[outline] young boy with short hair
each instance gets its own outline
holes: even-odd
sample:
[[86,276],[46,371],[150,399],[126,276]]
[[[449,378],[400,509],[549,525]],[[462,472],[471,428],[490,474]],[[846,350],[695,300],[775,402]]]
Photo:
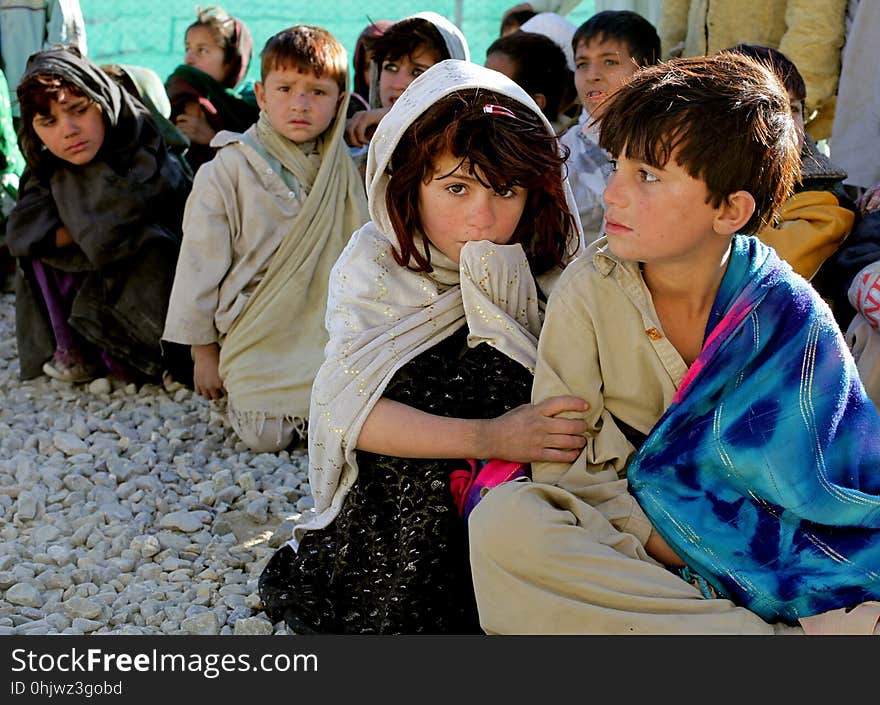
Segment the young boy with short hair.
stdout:
[[261,80],[254,86],[261,111],[258,122],[242,134],[222,131],[212,141],[218,155],[199,170],[183,217],[184,234],[163,339],[193,346],[195,392],[211,400],[227,395],[228,420],[241,439],[256,452],[277,452],[305,433],[311,386],[327,339],[324,318],[329,271],[354,230],[368,220],[364,188],[343,141],[347,93],[347,54],[335,36],[320,27],[298,25],[272,36],[263,50]]
[[797,134],[784,88],[771,70],[745,57],[730,54],[673,61],[641,71],[603,108],[600,145],[614,156],[614,171],[605,192],[607,234],[565,270],[549,301],[538,350],[532,402],[563,393],[587,401],[587,444],[575,463],[533,463],[533,482],[511,482],[489,491],[470,516],[471,561],[482,628],[489,632],[526,633],[774,634],[784,632],[872,634],[880,611],[880,418],[866,395],[834,319],[813,288],[756,238],[744,235],[764,225],[790,192],[798,176]]
[[610,171],[610,161],[607,154],[597,145],[599,126],[595,119],[597,110],[610,94],[634,74],[639,68],[657,63],[660,55],[660,40],[656,30],[650,22],[636,12],[608,10],[595,14],[577,29],[572,39],[575,66],[574,77],[577,94],[584,108],[580,124],[571,127],[560,140],[570,151],[568,172],[570,184],[577,203],[586,241],[591,242],[601,234],[603,213],[602,196]]

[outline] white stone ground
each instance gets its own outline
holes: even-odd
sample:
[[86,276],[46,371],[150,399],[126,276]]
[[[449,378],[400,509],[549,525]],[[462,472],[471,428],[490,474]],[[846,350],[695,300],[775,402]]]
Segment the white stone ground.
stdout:
[[293,524],[311,513],[305,450],[267,454],[252,454],[223,424],[222,408],[182,388],[172,392],[155,385],[116,387],[105,379],[75,387],[44,377],[20,383],[14,329],[14,295],[0,294],[0,634],[284,634],[283,623],[272,625],[260,607],[256,580],[271,554],[289,538]]

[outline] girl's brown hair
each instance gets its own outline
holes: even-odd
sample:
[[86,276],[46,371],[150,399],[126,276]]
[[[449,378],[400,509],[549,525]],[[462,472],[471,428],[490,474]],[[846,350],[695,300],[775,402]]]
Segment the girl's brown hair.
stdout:
[[[52,101],[61,101],[70,97],[78,98],[85,97],[94,103],[92,99],[83,92],[81,88],[59,76],[48,74],[38,74],[27,79],[17,88],[21,116],[18,134],[22,152],[29,166],[34,170],[41,163],[44,144],[37,135],[32,124],[37,115],[50,115]],[[102,110],[105,126],[107,121]]]
[[[457,91],[440,99],[419,117],[403,134],[390,159],[390,178],[386,193],[386,206],[401,249],[393,253],[399,265],[418,271],[431,271],[430,256],[418,208],[419,184],[427,184],[434,176],[436,160],[447,153],[457,158],[479,182],[501,194],[512,187],[526,188],[528,192],[526,205],[510,243],[522,244],[533,274],[541,274],[565,263],[578,243],[577,225],[565,198],[563,166],[566,155],[560,154],[557,138],[550,133],[540,117],[517,101],[492,91],[473,88]],[[503,110],[484,111],[486,105],[497,106]]]

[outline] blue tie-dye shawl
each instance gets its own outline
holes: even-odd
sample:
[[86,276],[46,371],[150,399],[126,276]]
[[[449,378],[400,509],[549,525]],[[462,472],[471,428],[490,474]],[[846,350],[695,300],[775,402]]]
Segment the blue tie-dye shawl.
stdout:
[[791,273],[790,267],[756,239],[737,235],[733,243],[731,259],[712,310],[702,351],[684,378],[673,401],[629,465],[626,473],[632,490],[655,528],[692,569],[704,576],[718,592],[768,620],[795,623],[797,618],[880,598],[880,417],[865,393],[850,354],[830,312],[808,283]]

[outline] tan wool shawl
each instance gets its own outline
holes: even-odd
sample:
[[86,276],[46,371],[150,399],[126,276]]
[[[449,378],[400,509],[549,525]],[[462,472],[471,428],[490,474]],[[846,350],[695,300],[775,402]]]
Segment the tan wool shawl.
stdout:
[[[469,330],[468,345],[487,342],[529,369],[534,370],[537,338],[543,317],[543,304],[539,304],[536,285],[521,245],[498,245],[485,241],[464,244],[458,265],[430,246],[432,273],[414,272],[396,264],[391,250],[398,245],[385,205],[388,163],[401,135],[434,101],[458,89],[481,87],[507,95],[541,116],[539,108],[522,89],[503,75],[466,61],[448,60],[434,65],[410,85],[379,125],[368,152],[367,181],[372,221],[356,232],[332,271],[326,321],[330,337],[325,360],[315,379],[310,413],[309,448],[309,476],[317,516],[296,528],[291,544],[295,549],[306,531],[327,527],[339,513],[346,496],[357,478],[356,445],[363,423],[398,369],[466,324]],[[548,294],[562,270],[556,269],[537,278],[542,291]],[[581,233],[571,245],[572,257],[581,250]],[[577,211],[566,180],[566,194],[572,214]]]
[[321,167],[316,167],[295,144],[273,130],[264,111],[256,124],[257,135],[266,150],[291,172],[308,193],[302,209],[289,223],[289,230],[271,261],[265,276],[254,291],[244,309],[231,326],[221,347],[220,374],[236,412],[260,418],[268,416],[282,417],[297,423],[302,430],[308,415],[311,389],[315,374],[322,363],[327,334],[324,325],[330,270],[352,234],[368,220],[366,200],[362,183],[343,140],[347,99],[341,101],[333,125],[318,140]]

